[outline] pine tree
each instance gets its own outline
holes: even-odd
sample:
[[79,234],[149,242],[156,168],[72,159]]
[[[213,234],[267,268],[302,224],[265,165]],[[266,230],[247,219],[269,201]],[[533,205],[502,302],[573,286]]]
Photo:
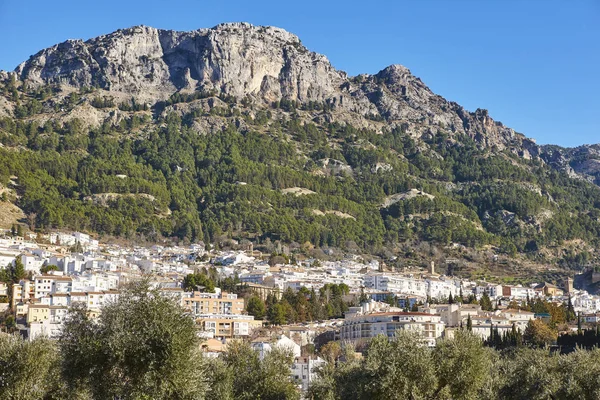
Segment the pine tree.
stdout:
[[469,313],[467,320],[467,329],[468,331],[472,331],[472,320],[470,315]]
[[480,300],[480,303],[482,310],[487,311],[491,311],[493,310],[493,306],[488,294],[486,293],[488,292],[484,292]]
[[275,303],[268,311],[268,318],[269,322],[273,325],[282,325],[286,323],[287,319],[285,307],[280,303]]
[[14,283],[18,283],[19,282],[26,277],[26,272],[20,256],[15,259],[14,265],[12,267],[12,279]]
[[254,295],[248,300],[246,308],[249,315],[253,315],[255,318],[259,320],[264,318],[266,314],[266,309],[265,305],[261,299],[258,296]]

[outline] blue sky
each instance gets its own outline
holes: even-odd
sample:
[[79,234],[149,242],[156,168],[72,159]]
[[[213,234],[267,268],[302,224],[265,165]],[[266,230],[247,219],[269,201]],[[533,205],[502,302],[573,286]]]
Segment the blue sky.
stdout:
[[213,26],[222,22],[244,21],[260,25],[275,25],[295,33],[309,49],[327,55],[334,66],[351,74],[374,73],[391,64],[404,64],[435,92],[472,110],[486,107],[492,117],[542,143],[554,143],[566,146],[600,142],[600,0],[512,0],[316,1],[308,0],[296,2],[276,1],[135,1],[131,0],[75,1],[28,1],[0,0],[0,69],[11,70],[38,50],[70,38],[89,38],[121,28],[142,24],[168,29],[187,30]]

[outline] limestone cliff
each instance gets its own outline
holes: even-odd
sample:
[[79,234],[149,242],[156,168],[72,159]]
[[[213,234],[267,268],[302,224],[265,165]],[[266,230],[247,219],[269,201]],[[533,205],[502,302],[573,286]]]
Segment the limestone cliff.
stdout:
[[491,118],[486,110],[467,111],[459,105],[433,93],[423,82],[402,65],[391,65],[375,75],[362,75],[352,78],[334,68],[325,56],[307,50],[296,36],[280,28],[255,26],[245,23],[227,23],[213,28],[182,32],[138,26],[88,40],[69,40],[41,51],[17,67],[16,72],[19,79],[31,85],[49,84],[74,87],[95,86],[117,94],[127,94],[151,103],[165,99],[177,92],[214,91],[241,99],[245,97],[268,104],[281,99],[293,100],[302,103],[315,102],[332,104],[336,111],[332,118],[341,120],[358,117],[364,121],[383,120],[390,126],[401,126],[411,135],[418,137],[434,134],[441,129],[457,134],[466,134],[483,145],[503,149],[507,148],[525,157],[538,156],[538,149],[533,142]]

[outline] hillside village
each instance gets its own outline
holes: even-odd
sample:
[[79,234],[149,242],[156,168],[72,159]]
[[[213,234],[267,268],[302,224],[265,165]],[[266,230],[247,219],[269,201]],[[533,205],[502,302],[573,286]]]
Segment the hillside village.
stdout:
[[[418,270],[399,272],[386,271],[378,261],[365,262],[354,255],[338,261],[321,261],[309,258],[284,262],[283,256],[275,259],[250,248],[244,251],[218,251],[202,243],[182,246],[125,247],[100,243],[86,234],[76,232],[18,236],[6,231],[0,241],[0,264],[9,270],[19,263],[25,276],[17,282],[0,284],[0,312],[4,313],[4,328],[19,333],[29,341],[42,336],[57,338],[71,305],[84,303],[92,317],[100,315],[104,304],[116,300],[123,284],[145,277],[163,294],[171,297],[193,316],[203,341],[202,348],[208,356],[217,357],[233,339],[249,341],[262,358],[273,346],[288,347],[296,357],[291,373],[302,388],[307,389],[316,367],[324,362],[313,350],[332,340],[354,345],[359,350],[370,338],[382,334],[392,338],[397,330],[407,329],[418,332],[425,345],[434,347],[441,338],[452,337],[455,331],[466,327],[486,341],[495,333],[503,335],[515,330],[524,332],[531,319],[549,319],[551,315],[521,310],[520,306],[540,298],[563,307],[569,303],[584,323],[595,325],[600,318],[600,297],[573,288],[573,279],[567,279],[567,287],[560,288],[548,283],[512,286],[486,282],[475,282],[437,274],[433,261],[428,271]],[[343,297],[350,306],[341,318],[278,325],[258,319],[247,312],[248,298],[253,295],[264,301],[270,298],[281,298],[284,293],[308,289],[317,290],[327,284],[346,285],[349,292]],[[204,287],[184,288],[185,276],[211,268],[220,278],[236,282],[231,294],[217,287],[211,293]],[[490,306],[482,306],[484,297]],[[466,299],[463,304],[453,299]]]

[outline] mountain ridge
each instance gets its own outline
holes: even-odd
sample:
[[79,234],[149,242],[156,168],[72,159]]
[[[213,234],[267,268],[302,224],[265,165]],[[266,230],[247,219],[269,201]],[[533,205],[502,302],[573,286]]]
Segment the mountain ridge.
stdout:
[[386,119],[387,124],[409,123],[407,130],[414,130],[414,135],[425,134],[430,125],[446,125],[454,132],[465,133],[488,146],[514,147],[514,151],[526,157],[537,156],[537,150],[528,139],[489,117],[486,110],[469,112],[459,105],[433,93],[420,79],[411,74],[409,69],[397,64],[386,67],[374,75],[364,74],[349,78],[345,72],[336,70],[323,55],[309,51],[301,43],[298,37],[280,28],[255,26],[245,23],[224,23],[211,28],[182,32],[139,26],[120,30],[85,41],[70,40],[40,51],[18,66],[15,71],[20,79],[32,85],[55,84],[77,87],[97,85],[101,89],[140,97],[144,100],[164,100],[176,92],[217,91],[240,99],[248,95],[267,103],[282,99],[296,101],[330,103],[339,110]]
[[[138,25],[86,40],[70,39],[40,51],[19,65],[14,72],[19,78],[33,85],[56,84],[78,87],[96,85],[113,93],[118,92],[154,102],[165,99],[177,92],[185,93],[200,90],[215,90],[241,98],[247,95],[255,96],[267,102],[282,99],[323,102],[328,101],[350,112],[382,117],[392,125],[404,120],[413,120],[415,135],[424,134],[426,129],[417,129],[414,120],[425,115],[431,118],[427,125],[446,124],[454,131],[465,133],[486,146],[500,146],[526,158],[537,157],[572,174],[597,183],[600,179],[600,173],[584,168],[573,168],[567,165],[571,161],[556,163],[555,158],[564,158],[573,152],[553,145],[538,146],[535,141],[492,119],[486,110],[467,111],[457,103],[435,94],[407,68],[399,64],[393,64],[374,74],[360,74],[351,78],[343,71],[334,69],[326,56],[307,50],[296,35],[278,27],[233,22],[190,31],[176,31]],[[251,47],[268,37],[281,48],[280,59],[273,63],[274,51],[259,51],[255,58],[241,51],[241,57],[227,68],[218,66],[212,59],[231,60],[232,52],[223,52],[223,48],[245,45]],[[318,67],[305,76],[294,72],[294,66],[300,65],[303,70],[311,63]],[[241,72],[247,59],[251,59],[249,75],[235,79],[235,72]],[[413,112],[424,104],[436,104],[440,106],[434,110],[425,109],[423,113]],[[12,74],[0,71],[0,78],[5,80]],[[373,84],[380,80],[384,85]],[[308,55],[309,62],[302,55]]]

